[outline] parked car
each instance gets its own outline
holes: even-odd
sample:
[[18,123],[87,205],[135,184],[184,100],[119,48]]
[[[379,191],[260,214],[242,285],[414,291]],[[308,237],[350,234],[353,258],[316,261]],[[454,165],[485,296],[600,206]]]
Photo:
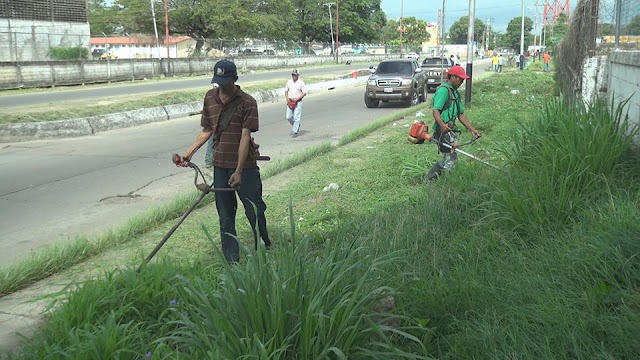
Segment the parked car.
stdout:
[[428,90],[434,89],[441,85],[446,79],[446,73],[453,65],[453,59],[446,57],[426,57],[422,63],[422,67],[425,73],[427,86]]
[[365,105],[369,108],[374,108],[378,106],[380,101],[384,102],[393,101],[402,101],[407,106],[415,105],[427,99],[426,75],[415,59],[401,58],[403,59],[387,59],[380,62],[368,79],[364,96]]
[[412,59],[416,59],[416,61],[419,57],[419,54],[418,54],[415,52],[410,52],[406,54],[406,57]]
[[105,51],[107,50],[103,49],[95,48],[97,49],[93,49],[91,53],[93,59],[99,59],[102,55],[103,54],[107,52]]

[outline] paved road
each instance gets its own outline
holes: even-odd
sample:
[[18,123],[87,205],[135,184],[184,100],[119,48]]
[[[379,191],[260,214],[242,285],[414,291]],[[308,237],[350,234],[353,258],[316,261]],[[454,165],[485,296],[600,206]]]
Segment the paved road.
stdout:
[[[192,78],[175,80],[147,81],[141,81],[133,83],[123,82],[119,85],[75,87],[66,87],[62,90],[55,89],[55,91],[26,94],[0,96],[0,108],[20,107],[74,100],[82,100],[115,96],[132,95],[138,95],[147,93],[171,91],[210,87],[211,76],[199,76]],[[259,81],[275,80],[280,79],[284,82],[290,78],[290,69],[283,69],[249,74],[240,74],[238,84]],[[331,65],[300,70],[303,77],[317,76],[340,73],[347,74],[352,70],[361,69],[368,66],[360,65]]]
[[[3,169],[0,179],[0,264],[4,265],[29,252],[58,240],[69,238],[78,233],[95,233],[123,222],[136,213],[167,201],[181,191],[191,190],[193,186],[193,174],[191,170],[175,168],[170,161],[171,153],[181,153],[191,144],[200,128],[198,117],[194,116],[174,120],[107,132],[92,136],[63,140],[39,141],[5,144],[0,151],[0,165]],[[339,89],[306,97],[300,136],[292,140],[288,135],[290,128],[284,117],[284,106],[282,102],[259,105],[261,128],[255,137],[263,153],[277,160],[313,144],[325,141],[336,141],[347,131],[399,110],[399,106],[387,106],[376,109],[366,109],[362,100],[364,88],[360,86]],[[194,158],[197,163],[202,163],[204,152],[200,151]],[[332,109],[331,114],[327,114],[328,107]]]
[[[179,169],[170,163],[170,154],[183,152],[200,130],[198,117],[194,116],[101,133],[92,136],[59,140],[47,140],[2,144],[0,155],[0,266],[8,264],[31,251],[55,242],[71,238],[77,233],[95,234],[122,223],[136,213],[167,202],[179,192],[193,189],[193,175],[191,170]],[[304,113],[300,136],[292,140],[288,135],[290,128],[284,117],[283,102],[259,104],[260,130],[255,136],[257,143],[261,145],[261,153],[277,160],[311,145],[326,141],[336,141],[346,132],[399,110],[400,106],[383,104],[378,109],[367,109],[363,102],[364,86],[340,88],[324,93],[313,94],[305,98]],[[201,149],[193,159],[202,164],[204,153]],[[484,66],[478,66],[474,73],[478,79],[485,70]]]

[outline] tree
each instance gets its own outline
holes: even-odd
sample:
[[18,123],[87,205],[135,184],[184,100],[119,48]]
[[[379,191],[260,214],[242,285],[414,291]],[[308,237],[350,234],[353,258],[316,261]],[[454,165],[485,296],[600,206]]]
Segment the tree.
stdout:
[[640,15],[635,15],[632,19],[628,25],[624,28],[623,34],[628,35],[640,35]]
[[[417,52],[421,52],[423,42],[429,41],[430,35],[427,30],[427,23],[414,17],[403,18],[404,31],[402,40],[404,53],[413,51]],[[388,21],[386,25],[383,29],[380,38],[382,42],[388,45],[392,45],[399,48],[400,40],[400,21],[393,19]]]
[[114,34],[119,23],[118,22],[115,15],[116,13],[116,8],[106,4],[106,0],[90,0],[88,3],[90,30],[91,35]]
[[[507,47],[515,50],[518,52],[520,51],[521,27],[521,17],[517,17],[512,19],[509,23],[505,34],[502,39],[502,44]],[[524,33],[524,47],[525,51],[530,43],[532,42],[533,38],[530,32],[533,27],[533,22],[531,18],[525,16]]]
[[[449,32],[452,43],[457,44],[467,44],[468,36],[469,16],[463,16],[452,24],[449,30]],[[474,40],[481,39],[483,34],[485,30],[485,25],[480,19],[476,18],[474,21]]]
[[554,46],[560,43],[563,39],[567,32],[569,28],[567,15],[564,13],[560,13],[560,14],[554,23],[552,29],[552,35],[550,41],[546,41],[549,45]]
[[615,28],[613,24],[609,23],[600,23],[602,24],[598,24],[598,36],[608,36],[615,35]]

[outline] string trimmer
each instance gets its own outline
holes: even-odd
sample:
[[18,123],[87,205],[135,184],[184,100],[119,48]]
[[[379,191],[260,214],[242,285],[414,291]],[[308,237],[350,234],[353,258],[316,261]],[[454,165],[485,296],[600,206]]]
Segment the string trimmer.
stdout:
[[462,146],[468,145],[476,141],[480,137],[474,137],[469,141],[460,145],[456,146],[451,145],[447,143],[439,141],[433,137],[428,133],[428,125],[421,122],[414,122],[411,127],[408,138],[409,141],[415,144],[420,144],[425,141],[429,141],[448,148],[452,150],[452,152],[456,152],[466,156],[482,163],[497,170],[504,171],[498,167],[483,160],[469,153],[459,149]]
[[[143,264],[138,267],[137,272],[140,272],[143,266],[149,262],[157,253],[191,212],[193,211],[206,195],[211,192],[217,192],[236,191],[236,188],[214,188],[212,181],[211,185],[206,184],[206,180],[204,175],[198,166],[190,161],[183,160],[180,155],[174,154],[171,159],[175,165],[181,167],[191,167],[195,172],[194,184],[201,193],[199,197],[195,200],[174,226],[168,232],[153,250],[146,258]],[[265,156],[258,156],[257,160],[265,161],[269,161],[271,157]],[[198,183],[199,176],[202,176],[203,183]]]

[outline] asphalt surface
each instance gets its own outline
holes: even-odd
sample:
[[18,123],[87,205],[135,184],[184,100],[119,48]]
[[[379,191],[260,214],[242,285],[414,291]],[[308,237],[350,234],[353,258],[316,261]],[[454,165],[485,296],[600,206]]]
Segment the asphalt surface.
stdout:
[[[0,184],[0,264],[6,265],[34,250],[58,241],[70,239],[78,233],[95,234],[124,222],[134,214],[170,200],[178,193],[193,189],[193,171],[176,167],[170,162],[171,154],[184,152],[200,130],[199,117],[193,116],[173,120],[106,132],[91,136],[60,140],[23,142],[6,144],[0,150],[0,164],[3,168]],[[275,161],[311,145],[326,141],[336,142],[344,133],[403,108],[396,106],[386,106],[375,109],[366,109],[363,102],[364,86],[339,89],[305,98],[301,131],[296,139],[289,138],[290,126],[284,118],[285,108],[284,102],[263,104],[259,105],[260,131],[255,134],[256,142],[261,145],[261,153],[270,156]],[[204,148],[193,157],[196,163],[203,164],[204,152]]]
[[[65,101],[72,101],[94,99],[116,96],[134,96],[148,93],[172,91],[211,87],[211,76],[199,76],[193,78],[169,79],[160,81],[156,80],[129,82],[122,82],[117,84],[77,86],[60,88],[56,88],[49,92],[39,92],[20,94],[20,90],[15,90],[16,94],[8,94],[0,97],[0,109],[6,108],[32,106]],[[243,83],[281,79],[285,83],[290,77],[291,68],[254,73],[240,74],[238,82],[242,87]],[[312,68],[300,68],[301,78],[339,73],[347,74],[351,71],[368,67],[361,65],[334,65]]]

